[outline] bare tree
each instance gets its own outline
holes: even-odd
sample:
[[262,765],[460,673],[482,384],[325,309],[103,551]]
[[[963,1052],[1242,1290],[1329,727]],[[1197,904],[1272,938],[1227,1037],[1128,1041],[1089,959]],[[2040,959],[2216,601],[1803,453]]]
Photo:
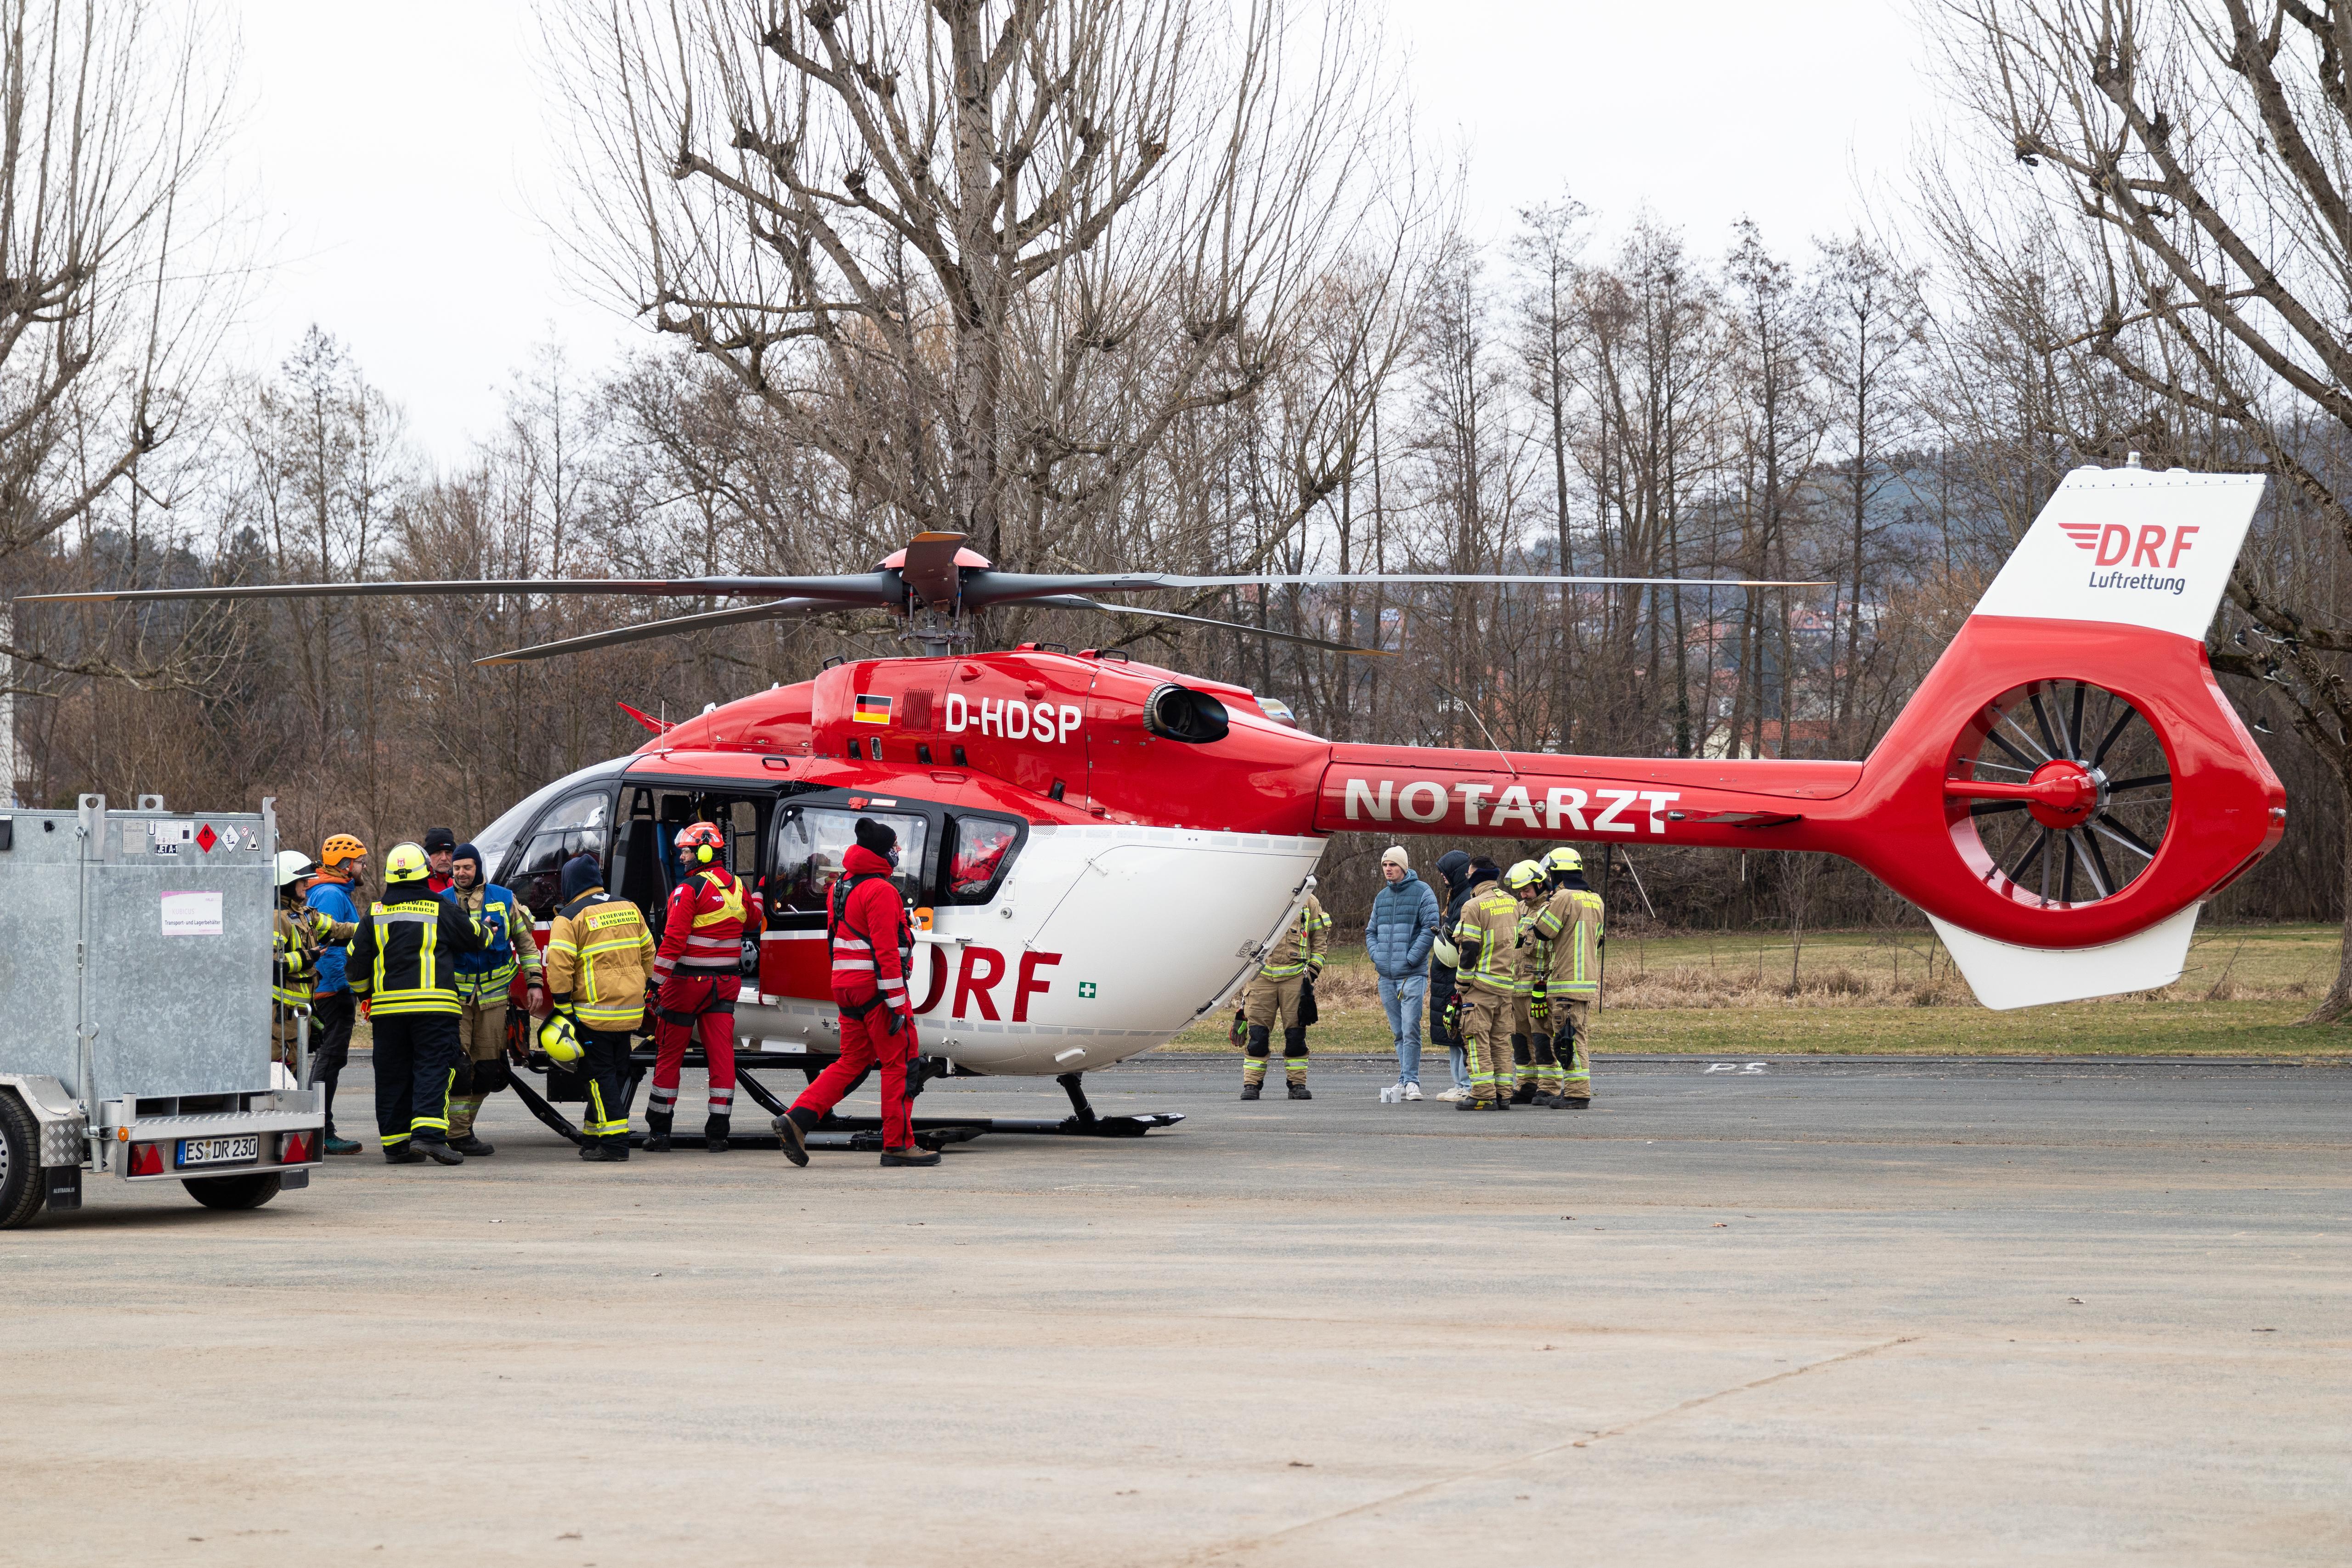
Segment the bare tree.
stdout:
[[[2169,0],[1955,0],[1944,13],[1955,84],[2032,187],[2011,196],[2039,217],[2078,282],[2074,330],[2042,345],[2050,355],[2087,349],[2144,401],[2134,444],[2172,458],[2194,443],[2214,451],[2234,441],[2242,462],[2259,462],[2352,550],[2352,506],[2315,437],[2315,424],[2338,442],[2352,430],[2352,334],[2343,305],[2352,269],[2352,15],[2337,5]],[[2319,579],[2276,580],[2242,564],[2229,595],[2250,621],[2255,647],[2213,650],[2217,670],[2264,682],[2286,699],[2298,733],[2333,764],[2340,790],[2352,800],[2352,696],[2341,656],[2352,652],[2352,627],[2311,601],[2311,590],[2340,572],[2342,556]],[[2347,942],[2336,981],[2307,1022],[2330,1023],[2352,1011],[2352,854],[2343,865]],[[2096,433],[2073,432],[2077,445],[2095,445]]]
[[596,264],[644,315],[719,362],[777,417],[787,438],[830,458],[852,508],[883,508],[898,526],[958,529],[988,555],[1032,558],[1055,542],[1074,514],[1109,508],[1185,412],[1231,403],[1265,382],[1288,318],[1347,242],[1377,173],[1368,156],[1383,126],[1375,41],[1341,0],[1317,8],[1267,2],[1238,12],[1183,0],[939,0],[929,5],[845,0],[783,7],[755,0],[600,0],[555,15],[583,140],[583,203],[592,228],[613,242]]

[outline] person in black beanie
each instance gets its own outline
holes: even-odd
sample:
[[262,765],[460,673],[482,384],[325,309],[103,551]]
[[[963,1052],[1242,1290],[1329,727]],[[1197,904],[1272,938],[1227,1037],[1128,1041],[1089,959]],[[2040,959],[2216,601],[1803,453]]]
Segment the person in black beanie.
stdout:
[[1435,1097],[1441,1100],[1460,1101],[1469,1089],[1465,1047],[1458,1032],[1446,1027],[1447,1005],[1456,993],[1456,970],[1435,954],[1451,950],[1450,935],[1459,921],[1461,907],[1468,893],[1472,858],[1465,850],[1454,849],[1438,858],[1433,868],[1442,885],[1439,889],[1443,907],[1439,928],[1442,942],[1433,947],[1426,1016],[1431,1042],[1444,1045],[1448,1050],[1453,1081],[1450,1089]]

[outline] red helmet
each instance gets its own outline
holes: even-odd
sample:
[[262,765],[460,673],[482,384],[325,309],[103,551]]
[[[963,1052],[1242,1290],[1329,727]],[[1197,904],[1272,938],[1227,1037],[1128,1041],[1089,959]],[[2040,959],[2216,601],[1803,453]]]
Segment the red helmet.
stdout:
[[725,838],[719,827],[709,823],[697,822],[680,831],[674,841],[679,857],[708,864],[718,858],[725,846]]

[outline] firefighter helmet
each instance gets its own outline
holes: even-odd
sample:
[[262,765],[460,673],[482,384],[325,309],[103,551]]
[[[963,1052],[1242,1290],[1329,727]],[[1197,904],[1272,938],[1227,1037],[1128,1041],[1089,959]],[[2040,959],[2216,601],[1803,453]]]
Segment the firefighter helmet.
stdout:
[[1583,868],[1580,855],[1574,847],[1561,846],[1549,850],[1543,858],[1543,866],[1549,873],[1561,874],[1569,872],[1579,872]]
[[280,890],[286,889],[301,879],[313,873],[317,868],[309,856],[299,850],[281,850],[276,857],[274,867],[274,884]]
[[394,847],[387,856],[384,864],[384,874],[387,881],[401,881],[425,879],[429,873],[429,865],[423,848],[415,843],[404,842]]
[[1459,968],[1459,951],[1451,942],[1441,936],[1433,940],[1431,950],[1432,954],[1438,963],[1447,968]]
[[724,837],[716,826],[704,822],[697,822],[680,831],[676,837],[676,847],[680,856],[705,864],[711,863],[724,847]]
[[1544,868],[1534,859],[1521,860],[1510,867],[1502,879],[1505,889],[1515,893],[1523,891],[1538,884],[1544,878]]
[[322,845],[319,858],[320,865],[331,870],[345,863],[363,859],[368,852],[363,843],[353,835],[339,834],[328,837]]
[[543,1023],[536,1033],[540,1048],[553,1064],[567,1068],[576,1066],[583,1057],[584,1050],[572,1021],[566,1014],[557,1013]]

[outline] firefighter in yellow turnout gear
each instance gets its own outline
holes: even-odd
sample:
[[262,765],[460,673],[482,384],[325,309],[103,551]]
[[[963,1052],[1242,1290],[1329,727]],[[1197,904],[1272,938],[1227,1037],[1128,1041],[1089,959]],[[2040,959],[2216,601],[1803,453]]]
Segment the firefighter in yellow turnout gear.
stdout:
[[388,1163],[463,1165],[466,1157],[448,1144],[448,1105],[464,1059],[458,1037],[461,1008],[455,961],[488,946],[478,924],[467,912],[433,893],[426,854],[417,844],[403,843],[386,856],[383,898],[371,906],[352,945],[347,977],[372,1023],[379,1135]]
[[1460,1014],[1456,1031],[1465,1046],[1470,1085],[1468,1095],[1456,1103],[1456,1110],[1498,1110],[1507,1109],[1511,1078],[1507,1042],[1522,985],[1518,964],[1518,899],[1496,885],[1495,873],[1479,862],[1473,868],[1474,882],[1452,936],[1458,956],[1454,1005]]
[[1513,1009],[1511,1045],[1515,1086],[1503,1086],[1511,1104],[1553,1107],[1559,1086],[1559,1066],[1554,1054],[1547,985],[1552,961],[1552,944],[1533,924],[1551,896],[1548,875],[1540,862],[1529,860],[1516,863],[1506,875],[1505,886],[1518,901],[1518,969],[1522,984]]
[[1548,875],[1540,904],[1522,921],[1522,930],[1530,950],[1542,954],[1542,967],[1534,971],[1529,1000],[1531,1018],[1537,1030],[1559,1026],[1535,1035],[1538,1058],[1558,1058],[1550,1088],[1544,1089],[1540,1078],[1535,1102],[1565,1109],[1585,1109],[1591,1105],[1590,1019],[1601,990],[1600,954],[1604,940],[1604,901],[1584,878],[1580,854],[1562,846],[1549,852],[1542,862]]
[[273,916],[272,1014],[272,1058],[293,1071],[297,1065],[298,1020],[311,1010],[320,955],[328,945],[346,942],[358,931],[355,923],[337,921],[323,912],[304,907],[305,884],[318,868],[301,851],[286,850],[277,856],[274,870],[278,898]]
[[576,1067],[588,1079],[588,1105],[583,1117],[581,1158],[591,1162],[623,1163],[628,1159],[628,1062],[630,1036],[643,1024],[656,954],[656,945],[638,906],[604,890],[600,867],[592,856],[581,855],[564,866],[561,874],[563,903],[553,921],[544,958],[544,1000],[572,1025],[582,1054]]
[[1306,1082],[1308,1061],[1305,1024],[1299,1020],[1301,998],[1322,971],[1328,955],[1330,921],[1318,900],[1310,893],[1298,914],[1269,950],[1261,968],[1244,989],[1241,1006],[1247,1027],[1243,1100],[1259,1100],[1269,1063],[1271,1030],[1278,1022],[1283,1029],[1288,1099],[1302,1100],[1313,1099]]

